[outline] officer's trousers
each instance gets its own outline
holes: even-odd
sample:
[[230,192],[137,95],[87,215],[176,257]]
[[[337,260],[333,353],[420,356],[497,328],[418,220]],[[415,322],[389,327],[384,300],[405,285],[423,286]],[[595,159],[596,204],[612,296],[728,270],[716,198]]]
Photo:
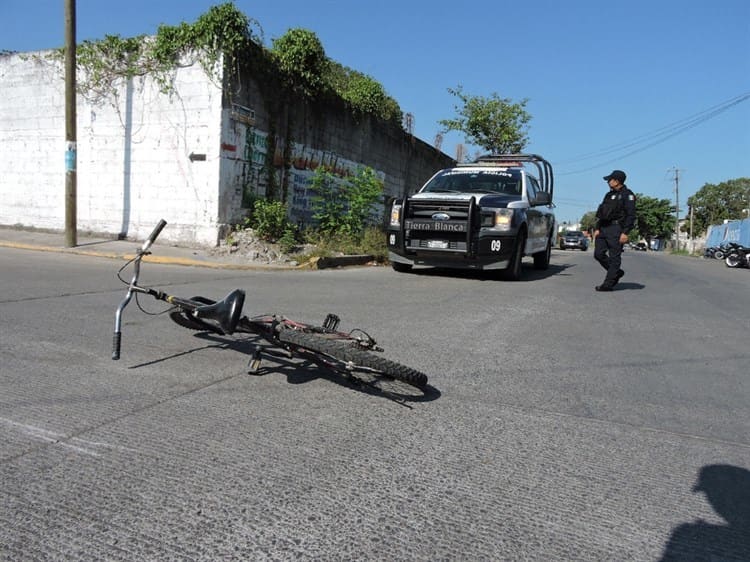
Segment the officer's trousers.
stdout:
[[622,230],[619,224],[615,223],[599,228],[599,234],[595,239],[595,244],[594,257],[607,272],[603,285],[607,287],[613,287],[616,283],[618,279],[618,272],[621,268],[621,258],[623,246],[620,242],[620,237]]

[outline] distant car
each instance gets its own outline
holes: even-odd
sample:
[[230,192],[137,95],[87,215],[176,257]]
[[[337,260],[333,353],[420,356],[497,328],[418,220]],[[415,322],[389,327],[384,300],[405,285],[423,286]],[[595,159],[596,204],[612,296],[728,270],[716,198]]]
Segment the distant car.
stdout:
[[571,249],[579,249],[583,251],[587,250],[589,246],[588,238],[580,231],[567,231],[560,238],[560,250]]
[[647,251],[647,246],[645,242],[637,242],[639,243],[631,244],[632,249],[636,250],[637,251]]

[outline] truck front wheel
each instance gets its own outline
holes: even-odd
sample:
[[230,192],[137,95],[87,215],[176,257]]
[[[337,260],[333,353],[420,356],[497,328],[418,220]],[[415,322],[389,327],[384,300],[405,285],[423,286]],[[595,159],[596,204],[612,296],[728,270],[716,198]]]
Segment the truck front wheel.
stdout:
[[521,231],[518,235],[509,266],[505,271],[504,277],[508,280],[513,281],[517,281],[521,279],[522,273],[522,261],[524,249],[525,249],[526,235],[525,231]]

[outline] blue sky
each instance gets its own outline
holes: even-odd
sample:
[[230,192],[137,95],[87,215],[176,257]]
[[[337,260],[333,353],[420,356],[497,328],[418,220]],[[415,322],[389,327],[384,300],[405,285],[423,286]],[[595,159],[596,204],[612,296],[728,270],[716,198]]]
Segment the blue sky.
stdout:
[[[644,195],[675,200],[675,168],[678,172],[680,208],[686,209],[686,199],[706,184],[750,175],[750,3],[746,0],[715,0],[709,3],[678,0],[631,0],[615,3],[598,0],[541,0],[526,2],[500,0],[472,5],[458,2],[412,0],[367,2],[336,0],[281,0],[256,2],[237,0],[234,5],[261,25],[266,46],[291,28],[306,28],[318,34],[328,57],[377,79],[406,112],[414,114],[414,134],[431,145],[440,129],[438,120],[454,117],[456,100],[446,89],[461,85],[467,94],[489,97],[494,93],[517,102],[528,97],[527,111],[531,114],[529,152],[540,154],[553,163],[558,221],[574,221],[596,206],[608,187],[601,177],[615,168],[626,171],[630,188]],[[127,36],[155,33],[159,25],[191,22],[219,1],[175,0],[112,2],[77,0],[77,39],[101,39],[106,33]],[[31,51],[60,47],[64,42],[64,0],[0,0],[0,50]],[[442,150],[453,157],[464,136],[454,132],[443,135]],[[471,155],[478,149],[466,146]]]

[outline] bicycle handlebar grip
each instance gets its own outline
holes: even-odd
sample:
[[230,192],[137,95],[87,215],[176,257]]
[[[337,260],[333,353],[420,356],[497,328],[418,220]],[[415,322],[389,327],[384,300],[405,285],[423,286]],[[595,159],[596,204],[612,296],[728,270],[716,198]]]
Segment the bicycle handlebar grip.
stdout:
[[120,356],[121,342],[121,332],[114,332],[113,343],[112,360],[119,360]]
[[164,219],[161,219],[152,232],[149,236],[148,239],[151,243],[153,243],[159,235],[167,223]]

